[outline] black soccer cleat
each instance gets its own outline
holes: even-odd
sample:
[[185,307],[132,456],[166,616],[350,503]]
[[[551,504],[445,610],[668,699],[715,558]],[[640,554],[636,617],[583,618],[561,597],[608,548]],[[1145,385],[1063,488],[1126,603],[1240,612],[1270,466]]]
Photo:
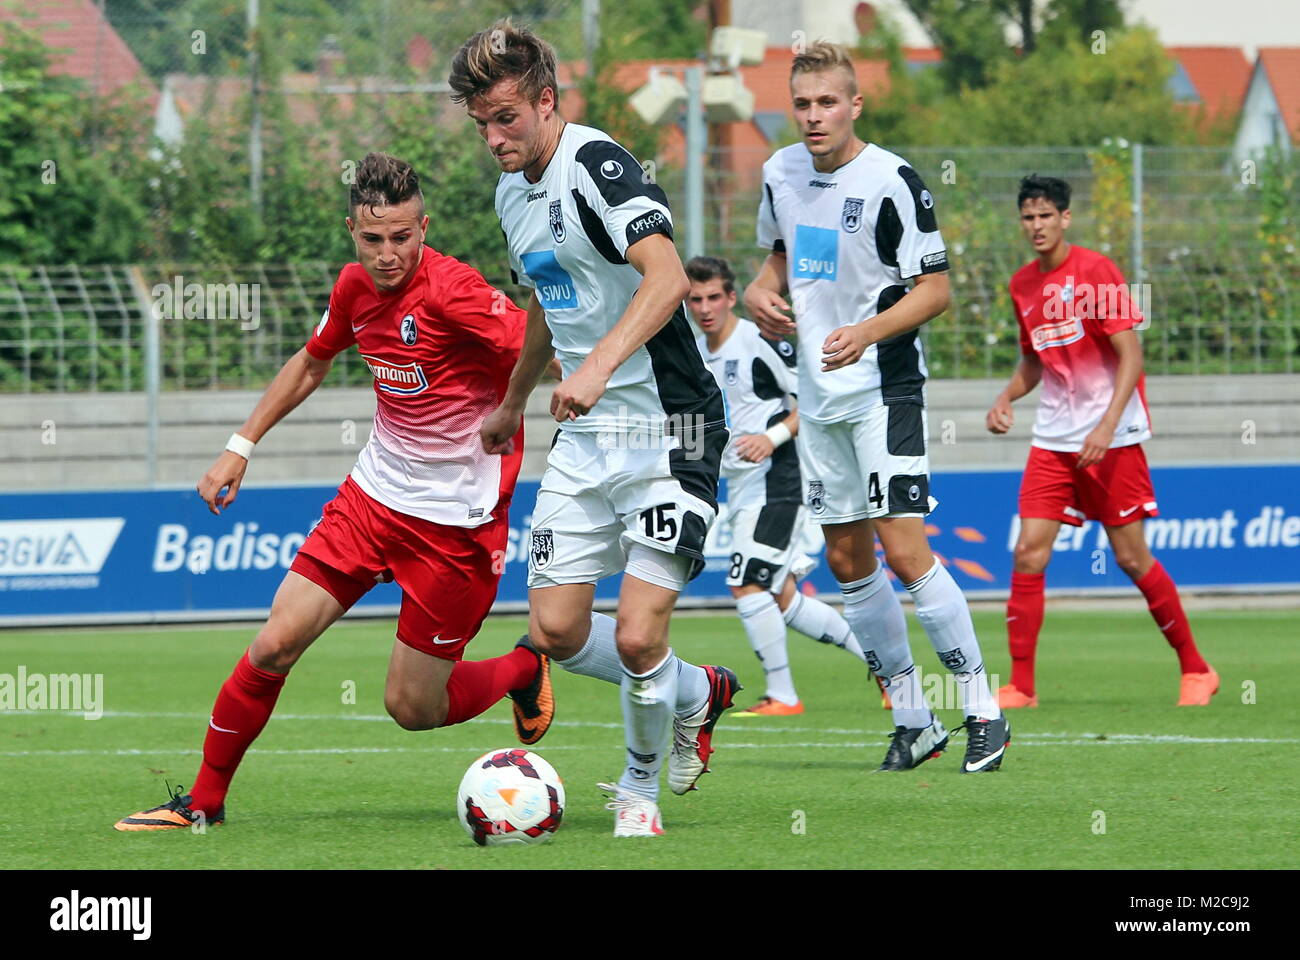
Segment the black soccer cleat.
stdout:
[[1007,747],[1011,740],[1009,723],[1004,716],[994,720],[990,720],[969,716],[958,729],[966,729],[968,740],[964,761],[961,769],[962,773],[992,772],[999,769]]
[[528,686],[507,692],[507,696],[513,701],[513,711],[517,736],[520,742],[526,745],[536,744],[546,733],[554,718],[555,706],[550,671],[550,658],[538,650],[528,636],[524,635],[517,643],[515,647],[525,647],[537,656],[539,664],[537,672],[533,680]]
[[939,719],[932,716],[932,723],[924,728],[907,728],[899,725],[891,735],[891,743],[886,755],[877,772],[892,772],[912,769],[929,759],[937,757],[946,749],[949,741],[948,733]]

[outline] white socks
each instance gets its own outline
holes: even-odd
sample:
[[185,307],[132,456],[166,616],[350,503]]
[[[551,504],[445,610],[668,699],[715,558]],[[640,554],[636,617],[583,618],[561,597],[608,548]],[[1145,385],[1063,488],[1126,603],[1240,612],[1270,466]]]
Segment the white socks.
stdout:
[[[605,613],[592,612],[591,629],[587,642],[579,652],[566,660],[553,659],[554,664],[571,673],[596,678],[615,684],[622,684],[625,673],[615,642],[616,620]],[[703,668],[685,662],[675,657],[670,657],[678,674],[676,712],[678,716],[688,717],[698,712],[709,698],[709,679]]]
[[786,640],[786,623],[775,599],[769,591],[745,594],[736,600],[736,606],[749,641],[764,670],[766,681],[766,696],[791,706],[798,703],[798,696],[795,690],[789,664]]
[[678,672],[675,654],[671,650],[658,666],[643,674],[633,674],[625,670],[621,685],[621,698],[623,710],[628,761],[618,784],[620,797],[631,793],[656,801],[659,793],[659,777],[665,753],[669,746],[677,696]]
[[926,703],[908,643],[906,625],[901,605],[889,582],[883,565],[877,565],[876,570],[866,578],[840,585],[845,604],[844,616],[858,640],[867,663],[874,672],[886,682],[886,691],[891,699],[894,724],[910,728],[923,728],[931,723],[931,713]]
[[1001,717],[1001,711],[989,687],[980,649],[966,599],[948,571],[936,558],[933,566],[922,578],[905,586],[914,598],[917,614],[941,662],[954,674],[961,692],[964,715],[992,720]]
[[790,604],[784,612],[784,621],[791,628],[819,642],[831,644],[846,650],[864,662],[866,658],[848,622],[830,606],[816,598],[796,591]]

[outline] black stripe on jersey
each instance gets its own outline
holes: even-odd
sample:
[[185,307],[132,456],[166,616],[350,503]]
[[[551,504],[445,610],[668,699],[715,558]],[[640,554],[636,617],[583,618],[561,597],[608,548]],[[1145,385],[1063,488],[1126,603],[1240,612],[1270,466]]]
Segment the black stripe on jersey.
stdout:
[[575,154],[575,160],[585,168],[605,201],[610,207],[616,207],[635,197],[646,197],[668,208],[668,199],[662,188],[650,180],[638,162],[626,149],[614,142],[605,140],[595,140],[582,145]]
[[684,307],[679,305],[665,326],[646,342],[645,347],[649,355],[663,412],[675,421],[683,423],[725,424],[724,402],[715,377],[705,365],[696,342],[691,323],[686,317]]
[[769,367],[762,359],[755,357],[752,362],[751,374],[754,394],[761,400],[783,399],[786,391],[779,383]]
[[801,506],[799,502],[791,503],[770,503],[761,508],[755,523],[753,538],[755,542],[780,550],[788,549],[792,536],[796,517]]
[[605,223],[598,213],[591,208],[586,199],[576,188],[571,192],[574,198],[583,230],[597,251],[610,263],[620,265],[627,264],[627,260],[621,256],[609,235]]
[[772,339],[761,335],[762,340],[778,355],[786,367],[792,369],[796,367],[797,361],[797,351],[794,343],[784,339]]
[[[769,210],[775,223],[776,219],[774,197],[770,184],[764,182],[765,195],[769,206]],[[783,239],[779,238],[774,241],[771,252],[783,254],[786,252],[786,246]]]
[[[798,505],[802,503],[802,483],[796,441],[793,439],[775,448],[765,480],[766,504],[793,504]],[[768,428],[786,419],[790,412],[782,410],[770,417],[767,424]]]
[[912,167],[904,165],[898,168],[897,172],[906,183],[913,197],[916,215],[916,224],[919,231],[923,233],[931,233],[938,230],[937,218],[935,214],[933,197],[925,186],[918,173]]
[[783,239],[778,239],[773,242],[772,252],[782,254],[786,253],[786,246]]
[[898,268],[897,250],[903,234],[903,225],[892,199],[887,196],[882,200],[876,219],[875,238],[878,255],[883,265]]
[[[920,355],[916,345],[917,330],[913,329],[877,344],[877,361],[881,378],[881,394],[884,402],[907,400],[921,403],[925,378],[920,371]],[[908,290],[903,285],[893,285],[882,291],[877,301],[877,313],[881,313],[901,300]]]

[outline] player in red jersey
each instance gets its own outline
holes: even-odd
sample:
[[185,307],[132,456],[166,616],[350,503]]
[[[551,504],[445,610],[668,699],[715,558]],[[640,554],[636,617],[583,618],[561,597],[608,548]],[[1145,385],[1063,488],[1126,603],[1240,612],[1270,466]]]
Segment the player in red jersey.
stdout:
[[202,765],[189,795],[178,788],[169,802],[118,821],[118,831],[188,828],[202,816],[210,823],[224,821],[224,799],[243,754],[268,721],[289,670],[315,639],[377,582],[398,581],[404,592],[385,690],[385,708],[403,729],[422,730],[464,722],[510,695],[524,742],[539,740],[554,714],[548,660],[524,638],[510,654],[481,662],[460,659],[494,601],[508,535],[507,511],[522,459],[522,421],[511,452],[488,456],[479,442],[479,424],[500,403],[523,341],[526,315],[470,267],[423,244],[428,221],[417,175],[408,164],[386,155],[370,153],[358,168],[347,221],[360,260],[343,268],[332,292],[328,308],[303,349],[286,362],[246,422],[197,487],[214,515],[235,502],[254,443],[318,387],[336,355],[355,343],[374,377],[377,404],[372,437],[285,575],[265,623],[216,698],[204,744]]
[[1013,424],[1012,403],[1043,383],[1032,445],[1019,496],[1020,525],[1007,617],[1012,664],[1011,683],[997,691],[1002,708],[1038,706],[1034,685],[1034,653],[1044,613],[1044,576],[1061,523],[1080,526],[1085,518],[1103,523],[1118,564],[1143,593],[1153,617],[1178,657],[1182,674],[1179,705],[1206,705],[1219,686],[1219,677],[1198,651],[1174,582],[1147,547],[1142,518],[1159,515],[1142,443],[1152,435],[1145,398],[1141,343],[1134,330],[1143,320],[1116,265],[1102,254],[1070,243],[1064,237],[1070,223],[1070,186],[1062,180],[1034,175],[1022,179],[1018,199],[1021,228],[1038,257],[1013,275],[1009,290],[1019,320],[1022,357],[1015,374],[987,414],[986,427],[995,434],[1005,434]]

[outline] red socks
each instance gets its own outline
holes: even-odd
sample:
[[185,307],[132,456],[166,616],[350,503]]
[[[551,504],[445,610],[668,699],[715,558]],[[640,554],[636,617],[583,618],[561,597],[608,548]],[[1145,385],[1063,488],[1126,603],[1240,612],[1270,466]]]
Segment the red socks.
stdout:
[[285,676],[260,669],[252,665],[246,650],[231,675],[222,686],[213,709],[203,748],[203,761],[192,790],[191,810],[204,810],[211,816],[222,807],[230,783],[247,748],[260,733],[268,721],[285,681]]
[[447,681],[448,711],[442,726],[458,724],[478,716],[504,697],[508,691],[524,687],[533,680],[539,667],[539,660],[533,652],[523,647],[516,647],[511,653],[484,661],[461,661],[455,665]]
[[1176,585],[1157,560],[1147,573],[1140,579],[1136,581],[1136,585],[1146,598],[1152,617],[1179,658],[1182,673],[1206,673],[1211,669],[1201,656],[1195,644],[1189,624],[1181,604]]
[[1039,632],[1044,618],[1044,588],[1045,574],[1027,574],[1012,572],[1011,592],[1007,605],[1007,626],[1012,665],[1011,684],[1028,697],[1034,696],[1034,658]]
[[[268,722],[286,677],[253,666],[246,651],[219,692],[204,743],[203,760],[192,790],[191,810],[205,810],[212,816],[222,807],[232,779],[247,749]],[[484,661],[463,661],[456,664],[447,682],[449,705],[444,726],[460,723],[479,715],[501,699],[508,691],[526,686],[535,677],[539,662],[536,655],[526,648],[516,648],[510,654]]]

